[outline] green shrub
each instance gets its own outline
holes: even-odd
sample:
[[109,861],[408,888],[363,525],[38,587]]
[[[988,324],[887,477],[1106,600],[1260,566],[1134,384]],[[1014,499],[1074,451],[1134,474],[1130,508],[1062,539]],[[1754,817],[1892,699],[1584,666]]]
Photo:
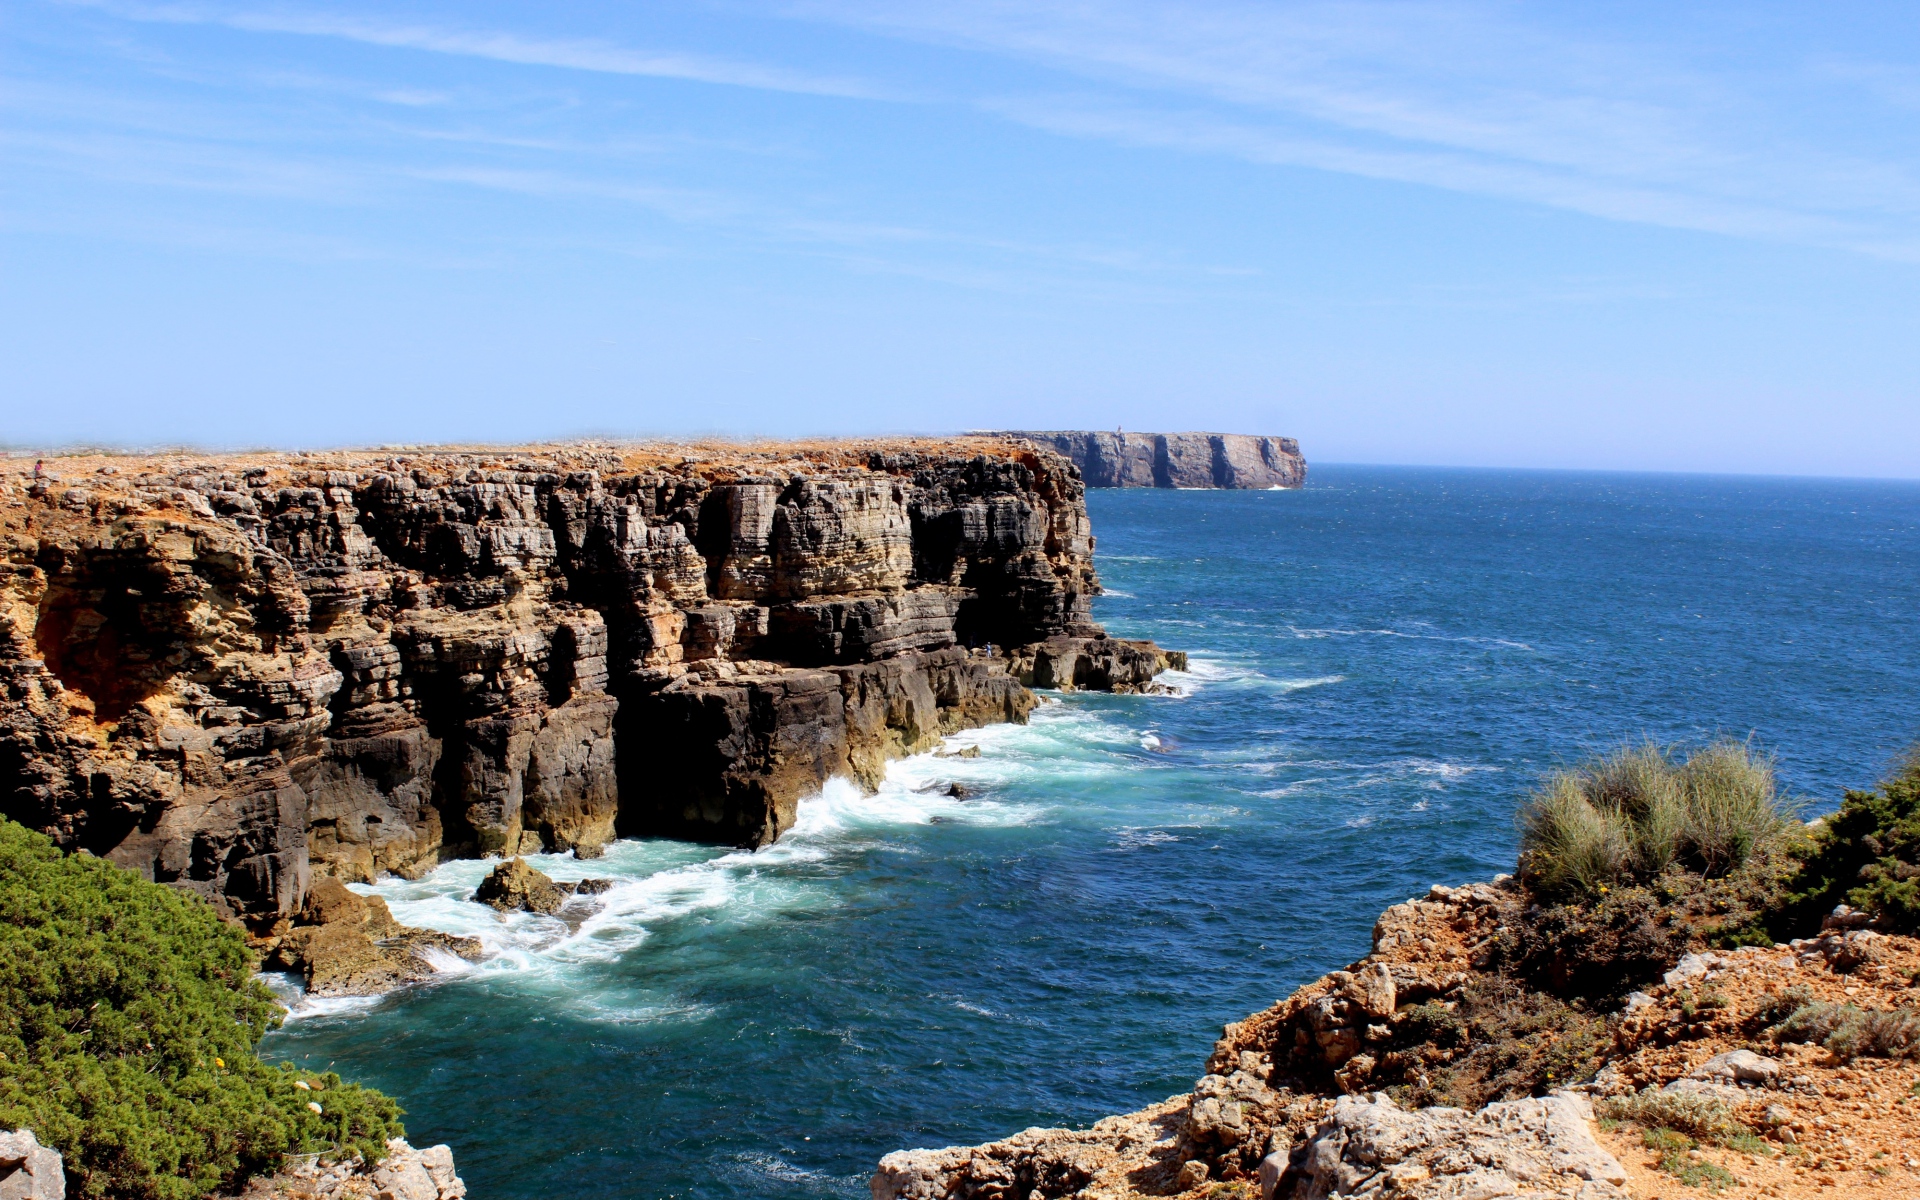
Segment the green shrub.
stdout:
[[1583,766],[1554,774],[1521,811],[1521,877],[1536,894],[1551,901],[1594,897],[1624,885],[1649,883],[1675,867],[1713,879],[1740,868],[1757,850],[1777,839],[1790,825],[1787,809],[1778,795],[1771,764],[1743,743],[1722,741],[1703,748],[1679,762],[1670,751],[1653,745],[1622,749]]
[[1767,993],[1751,1015],[1748,1027],[1750,1031],[1770,1029],[1782,1023],[1796,1011],[1814,1002],[1811,988],[1803,984],[1797,984],[1780,991]]
[[1797,932],[1811,932],[1828,911],[1843,902],[1872,915],[1877,924],[1894,932],[1920,933],[1920,750],[1916,750],[1874,791],[1848,790],[1839,810],[1823,822],[1815,835],[1815,846],[1795,884],[1795,894],[1788,910],[1788,920]]
[[133,1200],[195,1200],[276,1163],[285,1152],[382,1155],[386,1138],[401,1135],[398,1106],[377,1092],[258,1061],[253,1047],[283,1014],[257,979],[243,936],[199,899],[145,881],[100,859],[64,856],[40,835],[0,818],[0,1128],[27,1127],[63,1154],[75,1195]]

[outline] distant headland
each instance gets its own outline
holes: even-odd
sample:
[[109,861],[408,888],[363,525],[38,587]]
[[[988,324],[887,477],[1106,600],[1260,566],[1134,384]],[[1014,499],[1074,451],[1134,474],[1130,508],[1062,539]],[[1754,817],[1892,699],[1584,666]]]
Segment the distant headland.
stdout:
[[1028,439],[1068,457],[1078,468],[1086,487],[1147,487],[1193,489],[1290,489],[1304,486],[1307,466],[1295,438],[1194,432],[1168,434],[1082,431],[1012,431],[1008,435]]

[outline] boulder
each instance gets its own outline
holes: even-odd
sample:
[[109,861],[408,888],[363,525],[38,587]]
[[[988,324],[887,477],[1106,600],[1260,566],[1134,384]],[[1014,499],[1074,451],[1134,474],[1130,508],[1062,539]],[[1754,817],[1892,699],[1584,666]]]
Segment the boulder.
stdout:
[[354,893],[335,877],[316,879],[295,925],[280,936],[257,943],[266,966],[301,973],[310,996],[333,997],[376,995],[437,976],[436,954],[442,953],[473,962],[483,954],[479,940],[399,924],[382,898]]
[[[1340,1097],[1330,1117],[1310,1141],[1295,1150],[1287,1176],[1295,1179],[1292,1195],[1303,1200],[1317,1200],[1379,1189],[1381,1194],[1417,1200],[1459,1200],[1522,1194],[1584,1200],[1626,1200],[1627,1172],[1593,1137],[1589,1127],[1591,1112],[1583,1098],[1563,1093],[1545,1098],[1498,1102],[1474,1112],[1442,1107],[1405,1112],[1384,1095]],[[1284,1179],[1277,1194],[1288,1195]]]
[[24,1128],[10,1132],[0,1132],[0,1200],[64,1200],[66,1192],[62,1158],[58,1152],[40,1144],[32,1131]]
[[556,913],[565,903],[568,896],[551,878],[526,864],[524,859],[516,857],[501,864],[479,885],[473,898],[503,912],[519,910],[544,914]]
[[1746,1049],[1735,1049],[1715,1056],[1688,1074],[1694,1079],[1726,1084],[1768,1087],[1777,1082],[1782,1070],[1782,1064],[1773,1058],[1765,1057]]
[[403,1139],[388,1140],[386,1157],[374,1165],[359,1160],[323,1161],[317,1156],[294,1156],[275,1175],[254,1177],[237,1200],[451,1200],[463,1200],[467,1193],[465,1184],[456,1173],[451,1149],[444,1144],[417,1150]]

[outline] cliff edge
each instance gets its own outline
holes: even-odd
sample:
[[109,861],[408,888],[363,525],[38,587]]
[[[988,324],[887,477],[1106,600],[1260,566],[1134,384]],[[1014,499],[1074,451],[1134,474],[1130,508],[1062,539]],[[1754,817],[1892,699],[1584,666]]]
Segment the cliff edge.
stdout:
[[13,459],[0,466],[0,814],[156,880],[194,891],[261,933],[280,933],[307,909],[312,876],[415,875],[450,857],[567,850],[590,858],[615,835],[665,835],[759,847],[791,827],[798,800],[838,774],[875,787],[888,758],[924,750],[955,729],[1026,719],[1034,685],[1148,691],[1157,672],[1182,661],[1147,643],[1110,639],[1088,616],[1098,585],[1082,482],[1063,456],[1004,438],[744,445],[577,446]]

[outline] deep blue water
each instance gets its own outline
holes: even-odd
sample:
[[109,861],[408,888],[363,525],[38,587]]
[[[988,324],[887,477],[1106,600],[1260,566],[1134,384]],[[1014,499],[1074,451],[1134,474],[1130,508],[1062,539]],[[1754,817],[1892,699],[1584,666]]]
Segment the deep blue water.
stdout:
[[[1514,807],[1545,768],[1624,740],[1750,737],[1776,756],[1786,788],[1818,807],[1875,778],[1920,731],[1920,486],[1901,483],[1319,467],[1303,492],[1096,492],[1091,497],[1108,628],[1194,652],[1184,697],[1063,696],[1029,725],[953,738],[982,756],[902,762],[875,798],[839,785],[803,807],[799,829],[757,856],[669,842],[623,842],[601,863],[535,859],[555,876],[618,875],[606,909],[577,926],[525,914],[506,921],[464,899],[485,864],[450,863],[422,882],[381,884],[402,920],[482,934],[501,954],[475,971],[364,1006],[305,1010],[266,1050],[375,1084],[402,1098],[415,1142],[449,1141],[475,1197],[862,1197],[874,1161],[889,1149],[982,1141],[1035,1124],[1080,1123],[1188,1088],[1220,1027],[1364,952],[1376,912],[1433,882],[1464,883],[1511,867]],[[930,788],[963,780],[978,798],[947,799]]]

